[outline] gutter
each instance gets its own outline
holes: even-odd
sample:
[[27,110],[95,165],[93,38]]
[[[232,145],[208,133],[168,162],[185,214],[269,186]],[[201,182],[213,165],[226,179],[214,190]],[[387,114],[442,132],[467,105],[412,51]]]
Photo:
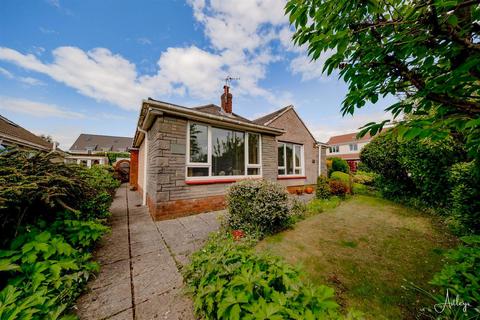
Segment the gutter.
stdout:
[[[161,115],[165,113],[203,122],[208,121],[208,123],[216,125],[225,126],[225,124],[245,130],[246,129],[250,129],[255,132],[272,134],[278,136],[284,134],[286,130],[241,121],[224,116],[215,115],[171,104],[149,100],[143,100],[142,110],[146,109],[143,118],[141,112],[139,120],[139,127],[142,127],[146,131],[151,124],[152,120],[151,115]],[[142,140],[139,133],[134,136],[133,147],[138,147]],[[154,106],[147,109],[148,105]]]

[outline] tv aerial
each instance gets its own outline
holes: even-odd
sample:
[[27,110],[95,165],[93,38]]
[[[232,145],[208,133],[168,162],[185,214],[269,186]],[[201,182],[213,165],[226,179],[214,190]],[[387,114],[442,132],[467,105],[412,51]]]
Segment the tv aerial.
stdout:
[[230,85],[232,81],[237,81],[241,79],[238,77],[234,77],[228,76],[223,80],[225,80],[225,84],[226,86],[230,86]]

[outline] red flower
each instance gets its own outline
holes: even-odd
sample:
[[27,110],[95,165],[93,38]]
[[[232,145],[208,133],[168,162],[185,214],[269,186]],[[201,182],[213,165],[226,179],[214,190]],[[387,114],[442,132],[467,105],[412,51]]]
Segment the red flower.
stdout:
[[241,230],[234,230],[231,232],[233,237],[235,241],[239,240],[245,236],[245,233]]

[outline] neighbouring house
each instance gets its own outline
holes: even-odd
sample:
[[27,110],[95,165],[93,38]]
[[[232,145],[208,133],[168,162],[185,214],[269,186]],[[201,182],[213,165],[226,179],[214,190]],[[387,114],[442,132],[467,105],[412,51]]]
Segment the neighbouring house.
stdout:
[[[81,133],[79,136],[70,148],[69,153],[65,160],[66,163],[75,163],[89,167],[95,164],[109,164],[109,160],[107,156],[108,153],[125,153],[129,151],[129,148],[132,144],[133,139],[129,137],[111,136],[104,135],[86,134]],[[118,158],[115,160],[129,160],[128,157],[125,159]]]
[[220,209],[224,208],[226,190],[231,183],[244,179],[265,179],[278,182],[291,189],[315,184],[319,173],[326,174],[326,145],[317,142],[291,105],[255,120],[249,120],[233,112],[232,107],[232,95],[229,91],[229,87],[225,85],[221,100],[221,107],[212,104],[190,108],[151,99],[143,101],[131,152],[130,183],[143,195],[143,204],[148,206],[151,214],[156,220]]
[[21,149],[47,151],[51,151],[56,149],[56,143],[51,143],[27,130],[15,123],[4,117],[0,115],[0,150],[9,147],[17,147]]
[[353,133],[349,133],[330,137],[327,143],[328,147],[327,152],[327,158],[331,158],[335,157],[340,158],[346,160],[350,167],[351,171],[356,171],[358,164],[360,161],[360,152],[364,146],[370,142],[373,138],[368,133],[360,139],[357,139],[358,132]]

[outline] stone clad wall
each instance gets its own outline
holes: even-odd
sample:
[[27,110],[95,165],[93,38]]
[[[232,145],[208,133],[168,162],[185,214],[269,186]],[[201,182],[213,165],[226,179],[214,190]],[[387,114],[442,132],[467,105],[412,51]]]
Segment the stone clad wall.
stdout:
[[[222,183],[195,185],[189,185],[185,183],[186,168],[187,120],[167,115],[157,117],[149,132],[149,145],[148,184],[147,189],[150,212],[153,217],[158,220],[184,215],[222,209],[225,205],[224,197],[227,187],[232,183]],[[277,171],[277,151],[275,137],[262,135],[262,141],[263,175],[265,179],[275,180]]]

